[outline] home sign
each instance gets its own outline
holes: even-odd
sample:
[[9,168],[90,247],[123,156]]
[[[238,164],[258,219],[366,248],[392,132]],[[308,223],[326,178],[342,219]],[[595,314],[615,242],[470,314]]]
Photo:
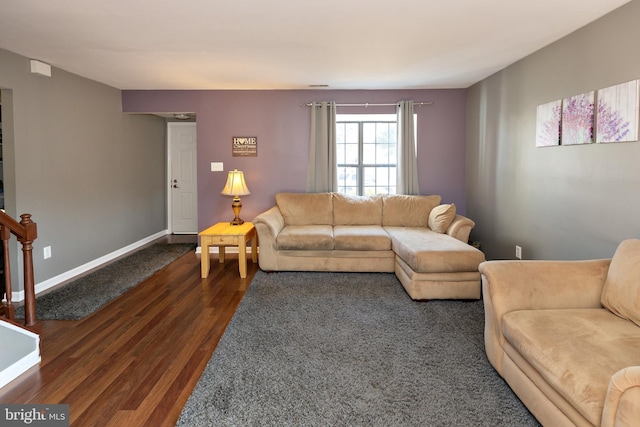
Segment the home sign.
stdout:
[[239,156],[257,156],[257,137],[232,137],[232,154],[234,157]]

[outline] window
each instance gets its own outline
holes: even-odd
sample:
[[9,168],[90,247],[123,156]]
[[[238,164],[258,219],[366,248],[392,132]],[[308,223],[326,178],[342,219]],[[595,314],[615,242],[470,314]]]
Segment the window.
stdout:
[[396,114],[368,115],[336,115],[336,145],[338,192],[349,195],[395,194],[396,190],[397,147]]

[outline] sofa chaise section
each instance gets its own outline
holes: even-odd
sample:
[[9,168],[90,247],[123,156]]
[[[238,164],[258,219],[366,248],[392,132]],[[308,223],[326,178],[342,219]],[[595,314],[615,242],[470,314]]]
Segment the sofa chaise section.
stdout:
[[446,234],[437,233],[427,228],[393,227],[384,227],[391,237],[393,250],[396,255],[395,271],[396,275],[412,298],[417,300],[426,299],[479,299],[481,294],[478,266],[484,259],[484,254],[471,246]]

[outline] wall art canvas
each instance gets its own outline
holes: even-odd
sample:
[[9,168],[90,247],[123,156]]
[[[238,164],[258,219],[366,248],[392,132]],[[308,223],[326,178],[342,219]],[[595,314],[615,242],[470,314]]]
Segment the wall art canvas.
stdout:
[[596,142],[600,143],[638,141],[639,97],[639,79],[598,90],[597,97],[596,126]]
[[558,100],[537,106],[536,125],[536,147],[541,147],[556,146],[560,144],[560,136],[561,116],[562,100]]
[[562,124],[561,145],[589,144],[593,142],[594,104],[595,92],[591,91],[586,93],[566,98],[563,100],[562,113]]

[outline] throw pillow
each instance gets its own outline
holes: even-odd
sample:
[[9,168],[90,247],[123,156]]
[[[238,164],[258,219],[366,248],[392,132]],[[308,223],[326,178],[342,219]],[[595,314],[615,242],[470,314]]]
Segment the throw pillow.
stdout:
[[428,225],[431,230],[438,233],[445,233],[453,221],[456,215],[456,208],[454,204],[442,204],[432,209],[429,215]]

